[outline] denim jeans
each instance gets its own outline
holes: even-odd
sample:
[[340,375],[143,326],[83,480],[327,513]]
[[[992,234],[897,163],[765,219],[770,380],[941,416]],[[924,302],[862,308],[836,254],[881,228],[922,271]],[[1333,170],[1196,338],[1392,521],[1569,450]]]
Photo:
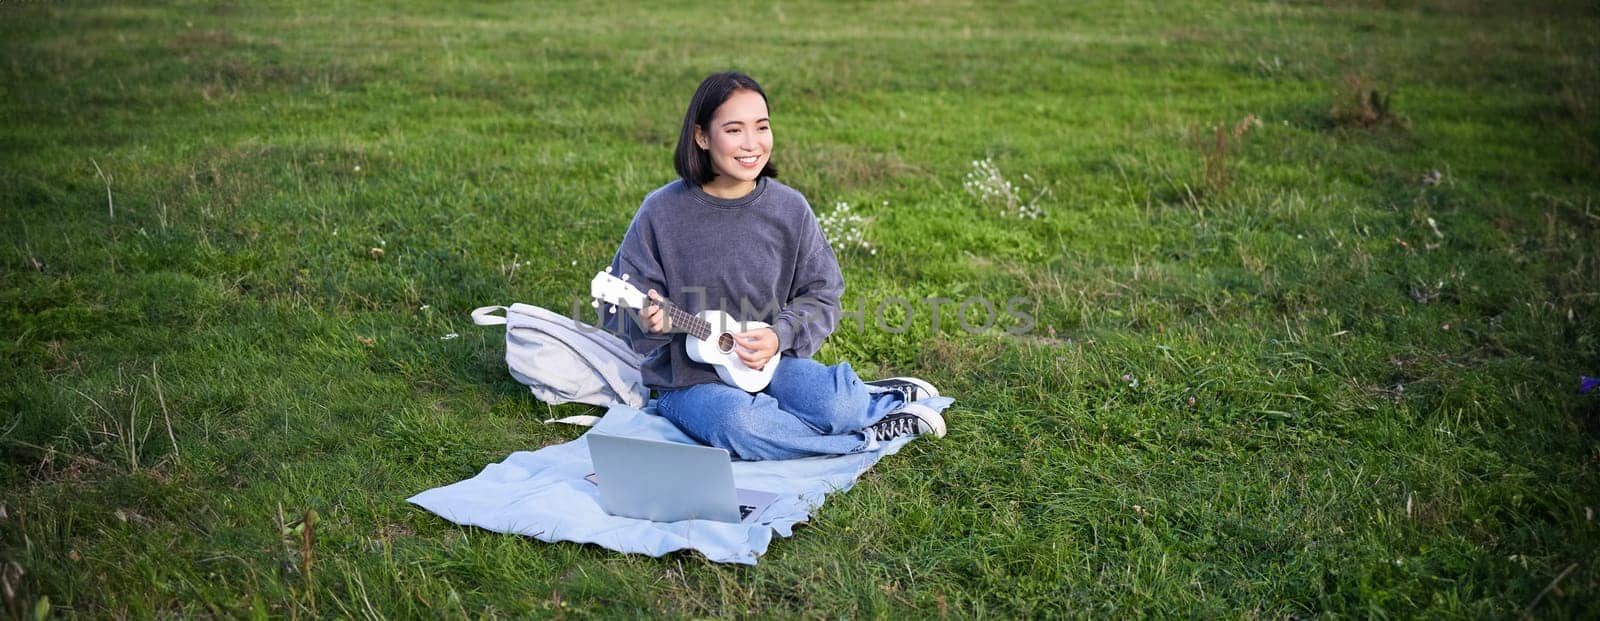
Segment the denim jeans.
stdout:
[[765,460],[854,453],[871,449],[877,444],[863,430],[905,402],[898,392],[886,392],[864,385],[847,362],[828,367],[810,359],[784,356],[766,390],[753,394],[723,383],[710,383],[661,391],[657,399],[657,412],[694,438],[710,446],[724,448],[743,460]]

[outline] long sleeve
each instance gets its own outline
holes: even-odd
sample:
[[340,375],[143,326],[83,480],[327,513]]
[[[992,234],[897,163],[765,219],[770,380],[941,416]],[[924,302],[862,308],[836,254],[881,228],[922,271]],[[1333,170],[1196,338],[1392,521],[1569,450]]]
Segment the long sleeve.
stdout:
[[818,351],[827,337],[836,330],[841,313],[840,302],[844,289],[843,277],[835,254],[813,217],[809,221],[811,230],[802,238],[807,240],[803,257],[797,264],[788,303],[779,313],[774,323],[774,329],[778,336],[780,352],[788,352],[800,357],[809,357]]
[[[666,295],[667,289],[664,285],[664,273],[658,257],[652,227],[646,216],[646,210],[642,208],[635,216],[611,264],[611,273],[620,277],[627,274],[629,280],[641,293],[654,289]],[[672,334],[655,334],[645,331],[640,311],[619,307],[612,314],[606,304],[599,309],[604,327],[624,340],[637,353],[647,356],[664,345],[669,344],[673,339]]]

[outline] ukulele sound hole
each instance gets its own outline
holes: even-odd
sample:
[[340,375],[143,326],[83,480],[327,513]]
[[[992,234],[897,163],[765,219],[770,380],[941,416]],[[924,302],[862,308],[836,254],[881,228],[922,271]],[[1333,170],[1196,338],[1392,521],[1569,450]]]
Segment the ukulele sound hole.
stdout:
[[728,333],[724,333],[719,336],[718,343],[719,349],[725,354],[733,351],[734,343],[734,339],[732,335]]

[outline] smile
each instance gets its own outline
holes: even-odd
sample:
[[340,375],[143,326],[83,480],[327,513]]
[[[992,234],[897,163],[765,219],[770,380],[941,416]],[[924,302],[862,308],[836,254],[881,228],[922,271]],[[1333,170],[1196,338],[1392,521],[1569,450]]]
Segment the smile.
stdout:
[[752,155],[754,156],[740,157],[735,157],[736,160],[745,165],[753,165],[759,161],[760,157],[759,155]]

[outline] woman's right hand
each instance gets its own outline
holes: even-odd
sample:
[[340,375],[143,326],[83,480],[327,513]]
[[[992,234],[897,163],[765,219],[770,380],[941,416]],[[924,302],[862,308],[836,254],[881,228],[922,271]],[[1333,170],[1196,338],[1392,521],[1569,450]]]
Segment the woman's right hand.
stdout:
[[670,330],[671,326],[670,318],[663,305],[665,299],[654,289],[650,289],[647,293],[648,298],[655,303],[647,304],[643,316],[645,320],[647,330],[652,333],[664,333]]

